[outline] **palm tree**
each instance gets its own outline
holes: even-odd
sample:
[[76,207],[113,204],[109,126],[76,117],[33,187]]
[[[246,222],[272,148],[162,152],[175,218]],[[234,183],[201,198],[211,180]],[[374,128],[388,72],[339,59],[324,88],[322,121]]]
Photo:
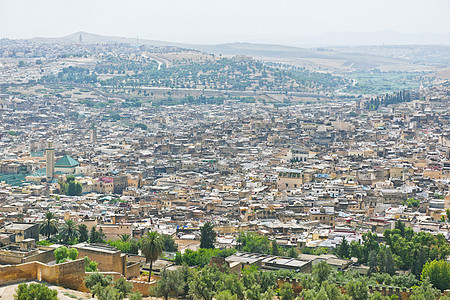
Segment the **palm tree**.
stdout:
[[73,239],[77,238],[78,234],[78,227],[75,223],[74,221],[69,219],[70,220],[66,220],[61,229],[61,235],[64,241],[67,242]]
[[120,240],[124,242],[128,242],[129,241],[131,236],[128,234],[121,234],[120,236]]
[[155,231],[150,231],[142,238],[141,243],[141,251],[143,255],[144,255],[146,259],[146,263],[150,263],[149,277],[148,282],[150,282],[151,275],[152,271],[153,262],[157,260],[158,257],[162,254],[164,246],[163,240],[161,236]]
[[57,222],[55,216],[52,212],[46,212],[45,218],[43,222],[40,226],[40,234],[41,234],[47,237],[48,240],[50,236],[57,233],[58,231]]

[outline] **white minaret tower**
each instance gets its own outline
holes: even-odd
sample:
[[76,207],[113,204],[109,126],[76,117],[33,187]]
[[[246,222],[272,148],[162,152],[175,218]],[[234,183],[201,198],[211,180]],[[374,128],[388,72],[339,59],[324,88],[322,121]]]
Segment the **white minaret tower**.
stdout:
[[51,141],[49,141],[47,145],[46,152],[46,178],[47,182],[49,182],[53,179],[54,173],[55,158],[54,157],[54,149]]

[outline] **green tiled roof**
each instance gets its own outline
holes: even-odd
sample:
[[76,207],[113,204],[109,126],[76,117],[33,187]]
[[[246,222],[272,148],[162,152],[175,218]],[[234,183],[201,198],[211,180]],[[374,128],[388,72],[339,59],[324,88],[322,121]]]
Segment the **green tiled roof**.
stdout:
[[8,184],[12,186],[22,186],[26,181],[25,176],[21,174],[10,174],[0,173],[0,182],[3,181],[7,184]]
[[35,152],[31,152],[30,155],[32,157],[44,157],[44,151],[33,151]]
[[75,160],[69,156],[68,155],[64,155],[63,157],[58,160],[55,164],[55,167],[74,167],[79,165],[79,163]]

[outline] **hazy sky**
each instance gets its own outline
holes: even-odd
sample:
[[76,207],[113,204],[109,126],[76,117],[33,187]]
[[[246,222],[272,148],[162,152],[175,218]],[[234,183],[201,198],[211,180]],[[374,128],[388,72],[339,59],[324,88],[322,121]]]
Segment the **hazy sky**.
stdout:
[[347,31],[362,32],[370,32],[388,29],[405,33],[431,32],[436,33],[450,32],[450,0],[268,0],[94,0],[0,0],[0,37],[19,38],[64,36],[79,31],[110,35],[133,37],[191,43],[215,43],[235,41],[260,41],[272,37]]

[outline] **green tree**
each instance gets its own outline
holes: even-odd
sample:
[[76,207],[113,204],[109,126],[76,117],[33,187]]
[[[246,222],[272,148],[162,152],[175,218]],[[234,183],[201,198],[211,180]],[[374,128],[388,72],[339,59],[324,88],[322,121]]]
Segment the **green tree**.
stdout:
[[174,238],[171,235],[163,234],[161,236],[163,240],[164,244],[164,251],[171,252],[177,252],[178,250],[178,246],[175,242]]
[[85,272],[94,272],[98,271],[98,267],[97,269],[98,263],[94,261],[92,261],[86,256],[84,257],[85,267]]
[[123,299],[127,297],[130,293],[133,288],[133,284],[130,282],[129,282],[124,278],[119,278],[118,280],[114,282],[113,287],[117,290],[119,295],[119,299]]
[[78,196],[82,195],[82,188],[81,184],[76,182],[73,180],[69,181],[68,182],[67,195],[72,196]]
[[128,234],[121,234],[120,236],[120,240],[123,242],[129,242],[131,238],[132,237]]
[[22,283],[18,285],[13,298],[16,300],[58,300],[58,292],[49,288],[46,284],[42,283],[32,283],[28,284],[26,283]]
[[215,299],[218,300],[237,300],[237,295],[233,295],[229,290],[224,290],[219,293],[215,295]]
[[298,256],[298,254],[295,248],[293,247],[291,247],[287,252],[287,256],[293,258],[297,258]]
[[[85,278],[85,286],[91,291],[93,298],[97,292],[95,291],[99,291],[99,286],[102,287],[106,287],[112,284],[113,283],[113,279],[111,275],[106,276],[100,273],[96,272],[89,275]],[[97,286],[96,290],[93,286]]]
[[243,300],[245,295],[245,288],[243,283],[236,274],[232,273],[223,272],[221,275],[221,278],[218,283],[217,290],[220,291],[228,291],[239,300]]
[[166,300],[169,298],[169,295],[177,296],[183,292],[183,281],[181,273],[176,271],[168,271],[164,269],[158,282],[158,284],[154,290],[155,295],[158,297],[162,297]]
[[85,224],[79,224],[78,227],[78,240],[80,243],[88,241],[89,237],[89,233]]
[[143,298],[141,293],[139,292],[133,292],[129,294],[128,300],[142,300]]
[[67,259],[69,254],[68,253],[68,248],[64,246],[60,247],[59,246],[56,250],[55,248],[54,254],[57,265],[58,264],[62,262]]
[[269,254],[271,250],[270,240],[265,236],[261,235],[251,232],[246,233],[244,232],[240,232],[237,239],[237,246],[238,250],[248,252],[265,254]]
[[385,262],[384,271],[392,276],[393,275],[395,274],[395,262],[390,247],[386,247],[386,251]]
[[420,285],[413,288],[413,291],[409,299],[410,300],[435,300],[439,299],[440,295],[440,291],[434,288],[433,287],[431,283],[427,280],[423,280]]
[[95,226],[93,227],[92,227],[90,232],[89,233],[89,243],[104,243],[106,237],[101,227],[99,231],[97,231]]
[[114,286],[109,285],[105,287],[101,286],[101,284],[99,283],[92,287],[91,292],[96,295],[98,300],[119,300],[123,299],[120,294],[118,290],[113,287]]
[[450,288],[450,264],[443,260],[433,260],[433,261],[426,263],[424,266],[421,277],[423,281],[428,278],[433,286],[443,291]]
[[328,279],[328,278],[331,273],[331,266],[329,265],[325,262],[321,262],[319,263],[313,267],[313,275],[317,282],[320,284],[323,282]]
[[280,291],[281,300],[292,300],[295,298],[294,295],[294,291],[291,284],[286,282],[281,286]]
[[70,220],[65,220],[65,222],[62,226],[61,230],[60,230],[62,238],[65,243],[68,243],[74,240],[78,237],[78,231],[77,229],[78,227],[73,220],[69,219]]
[[162,254],[164,245],[161,236],[155,231],[151,231],[144,235],[144,236],[141,240],[141,252],[145,257],[147,263],[150,263],[150,266],[148,282],[150,282],[151,275],[152,271],[153,262],[157,260],[158,257]]
[[68,258],[71,260],[76,260],[78,256],[79,253],[77,249],[75,248],[70,248],[68,251]]
[[378,258],[377,251],[375,250],[371,250],[373,251],[370,251],[368,258],[369,274],[372,274],[378,272]]
[[41,223],[40,228],[40,234],[46,236],[48,240],[52,234],[53,235],[58,232],[57,222],[55,216],[52,212],[46,212],[46,214],[43,222]]
[[369,296],[368,288],[366,283],[360,279],[358,280],[353,280],[348,282],[345,287],[348,294],[353,300],[366,300],[370,297]]
[[216,238],[216,232],[215,232],[213,224],[210,222],[206,222],[200,229],[201,236],[200,239],[200,248],[215,249],[214,245]]
[[350,248],[348,243],[345,237],[344,237],[342,241],[337,248],[337,255],[342,258],[350,258]]
[[189,285],[190,289],[190,294],[194,296],[195,298],[199,299],[208,300],[212,300],[217,291],[217,285],[221,277],[221,273],[216,266],[206,266],[200,271],[195,273]]
[[277,256],[280,254],[276,240],[273,240],[272,242],[272,246],[271,253],[272,255]]
[[377,292],[373,293],[370,297],[370,300],[389,300],[389,298],[384,296],[379,292]]

